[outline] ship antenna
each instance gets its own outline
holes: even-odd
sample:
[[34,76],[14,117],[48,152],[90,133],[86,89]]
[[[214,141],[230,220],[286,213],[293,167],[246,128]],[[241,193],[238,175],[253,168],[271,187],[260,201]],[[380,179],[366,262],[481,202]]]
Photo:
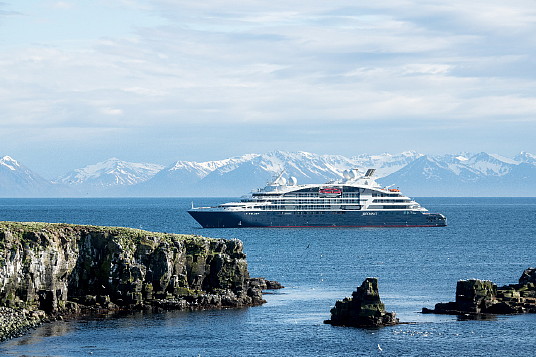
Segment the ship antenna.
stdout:
[[281,178],[285,172],[285,171],[283,168],[280,173],[276,176],[278,177],[272,176],[274,177],[271,182],[268,183],[270,184],[274,184],[279,181],[280,177]]

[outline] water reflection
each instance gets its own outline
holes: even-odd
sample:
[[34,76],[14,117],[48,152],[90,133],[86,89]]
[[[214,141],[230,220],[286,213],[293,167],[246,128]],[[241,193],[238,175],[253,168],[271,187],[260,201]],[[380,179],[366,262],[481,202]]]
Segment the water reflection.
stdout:
[[489,314],[460,314],[462,315],[457,315],[457,321],[495,321],[499,320],[497,315]]
[[61,321],[56,321],[52,322],[45,323],[35,329],[36,330],[32,333],[10,341],[11,344],[16,346],[19,345],[28,345],[33,344],[40,343],[43,338],[57,336],[61,336],[66,335],[73,332],[74,330],[71,322]]

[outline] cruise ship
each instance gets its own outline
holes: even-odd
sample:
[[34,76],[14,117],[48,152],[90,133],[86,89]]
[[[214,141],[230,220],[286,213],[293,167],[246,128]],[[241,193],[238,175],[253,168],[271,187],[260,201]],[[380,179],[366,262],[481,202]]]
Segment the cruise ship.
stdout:
[[376,182],[373,177],[375,170],[370,168],[363,176],[356,170],[346,170],[341,181],[322,184],[298,184],[295,177],[285,178],[282,173],[266,186],[244,197],[238,202],[226,203],[213,207],[192,207],[188,212],[203,228],[270,227],[435,227],[446,226],[446,218],[443,214],[431,213],[409,197],[403,195],[398,188],[383,187]]

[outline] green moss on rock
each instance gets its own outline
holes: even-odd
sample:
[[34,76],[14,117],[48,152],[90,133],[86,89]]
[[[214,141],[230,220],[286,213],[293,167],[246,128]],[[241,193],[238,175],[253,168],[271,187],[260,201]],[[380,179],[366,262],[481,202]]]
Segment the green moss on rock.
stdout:
[[[194,291],[199,299],[206,294],[217,291],[226,297],[217,299],[210,298],[201,301],[215,301],[222,307],[227,300],[233,306],[262,304],[262,295],[258,292],[251,292],[243,245],[241,241],[208,238],[200,236],[151,232],[131,228],[32,222],[0,222],[0,279],[6,283],[0,293],[0,305],[35,306],[54,312],[65,309],[67,301],[88,301],[85,296],[110,296],[109,304],[123,306],[131,304],[144,304],[155,300],[155,296],[175,300],[185,296],[192,297]],[[188,303],[175,303],[182,308]]]

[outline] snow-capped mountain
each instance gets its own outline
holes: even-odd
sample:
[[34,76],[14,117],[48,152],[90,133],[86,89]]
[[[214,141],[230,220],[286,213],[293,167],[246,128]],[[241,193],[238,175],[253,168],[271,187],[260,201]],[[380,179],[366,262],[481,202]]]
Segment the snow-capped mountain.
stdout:
[[75,170],[52,183],[47,181],[7,156],[0,160],[0,196],[6,197],[81,196],[128,196],[183,197],[220,196],[237,197],[262,186],[284,170],[286,177],[295,176],[299,184],[325,182],[342,179],[343,170],[358,169],[363,173],[367,168],[375,168],[377,181],[386,186],[395,184],[408,196],[536,196],[536,156],[524,151],[512,159],[500,155],[484,153],[461,153],[430,156],[410,151],[398,154],[358,155],[349,158],[341,155],[321,155],[305,152],[289,152],[277,151],[263,154],[249,154],[221,160],[200,162],[188,161],[178,161],[165,168],[159,165],[151,164],[127,163],[116,158]]
[[514,159],[515,160],[522,163],[535,164],[536,164],[536,155],[534,155],[530,153],[525,152],[521,152],[521,153],[515,156]]
[[232,170],[238,165],[259,156],[258,154],[248,154],[221,160],[201,162],[183,161],[178,161],[155,174],[154,177],[146,182],[128,189],[128,194],[136,196],[194,196],[198,195],[196,187],[199,182],[208,175],[213,172],[220,169],[224,172],[227,170]]
[[90,165],[80,169],[77,169],[57,179],[56,182],[72,186],[89,194],[105,191],[110,192],[115,187],[122,187],[134,185],[147,181],[164,168],[162,165],[146,163],[135,163],[123,161],[116,158],[112,158],[105,161]]
[[[383,184],[388,185],[395,184],[401,188],[406,194],[416,196],[484,196],[488,197],[501,196],[533,196],[536,188],[536,164],[522,162],[497,155],[482,152],[477,154],[466,154],[435,156],[425,156],[421,157],[395,172],[377,181]],[[528,158],[532,155],[525,153]]]
[[64,187],[60,185],[55,185],[40,176],[9,156],[5,156],[0,159],[0,197],[46,197],[59,196],[67,194],[68,190]]
[[299,183],[309,183],[324,182],[342,179],[343,170],[358,168],[363,172],[370,167],[378,168],[377,177],[389,174],[404,166],[422,155],[415,152],[407,152],[395,155],[385,154],[372,156],[368,155],[362,155],[350,158],[340,155],[321,155],[305,152],[290,152],[276,151],[271,153],[259,154],[250,154],[224,160],[203,162],[199,163],[195,162],[179,161],[155,175],[152,179],[143,184],[131,188],[130,194],[138,196],[164,196],[170,194],[180,196],[239,196],[264,185],[273,177],[284,171],[286,175],[296,177]]
[[[278,151],[270,153],[246,155],[228,160],[198,163],[181,161],[163,170],[152,179],[141,185],[133,186],[129,192],[133,195],[164,196],[168,195],[179,196],[240,196],[266,184],[273,177],[284,171],[286,176],[295,176],[299,183],[325,182],[342,179],[343,170],[358,168],[362,173],[369,168],[377,168],[376,177],[380,183],[387,185],[395,184],[408,194],[415,196],[456,196],[531,195],[524,189],[515,188],[516,183],[520,182],[526,187],[534,184],[528,179],[519,177],[531,177],[536,166],[532,164],[523,164],[518,161],[494,154],[480,153],[475,154],[465,153],[430,156],[410,151],[398,154],[360,155],[350,158],[339,155],[321,155],[305,152],[287,152]],[[504,188],[498,193],[497,188],[500,182],[509,182],[512,187]],[[524,153],[525,160],[530,160],[531,154]]]
[[168,168],[167,167],[167,171],[186,171],[194,173],[201,178],[205,176],[211,172],[218,169],[222,167],[227,167],[231,168],[235,165],[253,159],[260,154],[247,154],[240,156],[221,160],[202,162],[200,163],[188,161],[178,161],[173,165]]
[[374,155],[362,154],[351,158],[355,163],[355,167],[364,170],[371,168],[375,168],[376,172],[375,174],[378,178],[386,176],[397,171],[418,158],[423,156],[423,154],[412,151],[408,151],[398,154],[392,154],[386,153],[378,155]]
[[342,172],[355,166],[354,161],[343,156],[337,155],[320,155],[304,152],[287,152],[277,151],[272,153],[262,154],[230,167],[226,165],[211,172],[201,180],[197,186],[197,191],[212,196],[216,195],[233,196],[240,192],[240,196],[253,189],[263,186],[273,177],[284,171],[286,175],[296,177],[299,183],[305,183],[324,182],[342,178]]
[[489,154],[482,152],[469,158],[463,163],[468,167],[470,167],[480,173],[484,176],[502,176],[507,175],[511,171],[512,167],[516,166],[519,162],[499,155],[493,154]]

